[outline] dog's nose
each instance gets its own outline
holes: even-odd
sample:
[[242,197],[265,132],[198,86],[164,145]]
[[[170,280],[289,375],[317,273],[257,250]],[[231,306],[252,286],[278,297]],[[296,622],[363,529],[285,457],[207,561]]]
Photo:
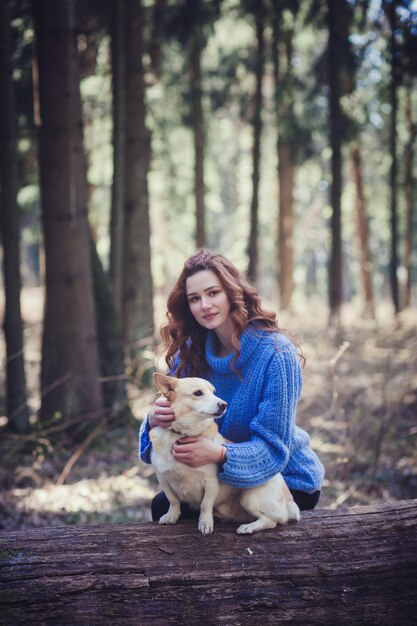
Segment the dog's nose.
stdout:
[[227,407],[227,403],[223,401],[220,401],[216,404],[218,404],[219,410],[224,411]]

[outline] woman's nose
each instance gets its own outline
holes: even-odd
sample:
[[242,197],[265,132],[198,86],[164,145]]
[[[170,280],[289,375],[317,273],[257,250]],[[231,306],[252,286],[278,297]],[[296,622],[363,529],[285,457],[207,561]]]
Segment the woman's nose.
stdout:
[[209,299],[202,297],[201,304],[203,310],[205,310],[211,307],[211,303],[210,303]]

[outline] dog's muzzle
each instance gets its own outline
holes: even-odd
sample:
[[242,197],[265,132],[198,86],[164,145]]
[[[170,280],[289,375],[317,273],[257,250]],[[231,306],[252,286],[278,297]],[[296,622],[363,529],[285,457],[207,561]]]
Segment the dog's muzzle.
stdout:
[[218,410],[215,414],[216,417],[220,417],[226,412],[227,406],[228,406],[226,402],[222,401],[220,401],[216,404],[218,404]]

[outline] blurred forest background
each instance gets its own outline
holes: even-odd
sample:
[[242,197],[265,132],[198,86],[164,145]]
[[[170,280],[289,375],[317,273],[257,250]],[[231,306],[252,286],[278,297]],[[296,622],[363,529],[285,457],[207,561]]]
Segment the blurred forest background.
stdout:
[[298,420],[309,432],[327,471],[321,506],[333,507],[417,496],[416,263],[417,3],[405,0],[96,0],[3,0],[0,9],[0,219],[3,273],[0,303],[4,319],[0,351],[0,528],[149,519],[148,505],[156,486],[153,470],[137,462],[137,431],[154,398],[150,373],[165,366],[157,332],[165,314],[165,300],[186,258],[202,245],[224,253],[255,282],[266,304],[278,311],[279,324],[297,336],[307,359]]

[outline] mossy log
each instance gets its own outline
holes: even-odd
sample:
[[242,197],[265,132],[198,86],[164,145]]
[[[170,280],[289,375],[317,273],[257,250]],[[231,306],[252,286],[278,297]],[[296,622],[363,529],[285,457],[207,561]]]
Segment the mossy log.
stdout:
[[216,524],[213,535],[203,536],[198,533],[195,522],[183,521],[174,526],[147,524],[86,526],[35,529],[0,533],[0,624],[131,625],[163,624],[193,625],[281,624],[415,624],[417,612],[417,500],[332,511],[319,510],[303,514],[300,522],[250,536],[236,535],[236,525]]

